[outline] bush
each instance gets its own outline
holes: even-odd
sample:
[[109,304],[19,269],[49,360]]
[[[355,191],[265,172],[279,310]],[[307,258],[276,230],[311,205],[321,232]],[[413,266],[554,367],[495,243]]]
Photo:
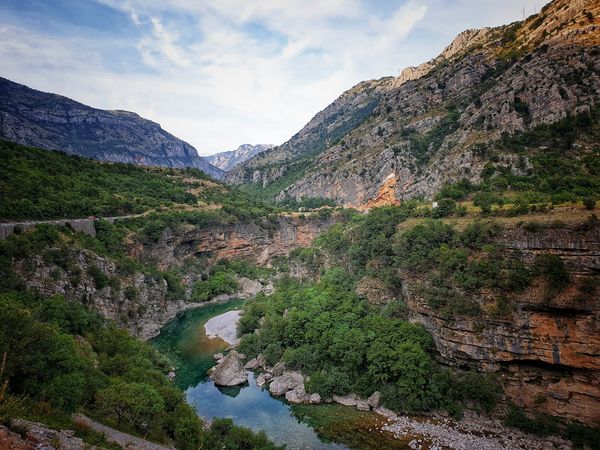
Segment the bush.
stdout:
[[119,383],[98,391],[96,398],[98,409],[109,417],[114,417],[119,425],[124,422],[134,425],[138,431],[145,433],[149,431],[152,423],[165,406],[162,398],[151,385],[144,383]]
[[203,302],[211,299],[220,294],[233,294],[238,288],[238,284],[233,275],[228,272],[221,271],[213,274],[206,280],[197,281],[194,285],[192,292],[192,301]]
[[535,274],[544,276],[548,281],[550,289],[556,291],[561,291],[570,283],[570,277],[562,259],[559,255],[553,254],[541,254],[536,257],[533,266]]
[[92,277],[96,289],[102,289],[108,285],[110,281],[109,277],[103,272],[95,265],[90,265],[87,270],[88,275]]
[[585,197],[583,200],[584,207],[588,210],[594,210],[596,206],[596,199],[595,199],[591,197]]
[[438,201],[438,205],[436,209],[435,207],[432,212],[432,218],[441,218],[446,217],[454,213],[456,209],[456,203],[454,200],[447,198]]

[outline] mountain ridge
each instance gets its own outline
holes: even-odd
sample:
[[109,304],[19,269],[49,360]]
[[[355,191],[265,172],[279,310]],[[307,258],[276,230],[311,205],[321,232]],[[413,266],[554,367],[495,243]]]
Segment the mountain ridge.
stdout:
[[[396,177],[395,200],[423,196],[430,199],[446,184],[466,178],[470,183],[480,183],[482,169],[490,160],[480,154],[478,148],[497,141],[505,134],[520,134],[574,115],[588,115],[600,99],[600,84],[598,58],[600,39],[600,7],[592,0],[555,0],[544,7],[540,13],[522,21],[503,26],[463,31],[435,58],[418,66],[405,69],[399,76],[365,81],[348,90],[315,117],[287,142],[247,161],[228,173],[224,180],[236,184],[243,184],[257,191],[271,188],[277,200],[326,197],[346,206],[362,206],[375,199],[390,176]],[[513,166],[516,155],[507,153],[499,156]]]
[[250,144],[242,144],[235,150],[221,152],[211,155],[205,157],[206,160],[216,167],[226,172],[234,167],[258,154],[275,147],[271,144],[258,144],[254,145]]
[[194,147],[167,132],[157,123],[142,117],[134,112],[119,110],[105,110],[94,108],[61,95],[36,90],[4,78],[0,78],[0,137],[6,140],[47,150],[59,150],[95,159],[142,165],[178,168],[189,167],[199,169],[216,178],[220,178],[223,172],[213,166],[200,156]]

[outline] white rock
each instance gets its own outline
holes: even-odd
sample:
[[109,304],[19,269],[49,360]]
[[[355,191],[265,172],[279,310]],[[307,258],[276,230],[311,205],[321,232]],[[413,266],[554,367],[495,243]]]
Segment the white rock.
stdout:
[[349,394],[351,395],[343,396],[333,395],[333,401],[340,404],[347,406],[356,406],[359,400],[357,396],[353,394]]
[[274,377],[269,386],[269,390],[273,395],[278,396],[284,395],[287,392],[294,389],[299,386],[302,386],[304,389],[304,379],[302,375],[298,372],[291,371],[289,372],[285,372],[280,376]]
[[367,400],[369,406],[374,409],[378,408],[380,404],[381,394],[379,391],[375,391]]
[[255,370],[259,367],[259,363],[257,358],[251,358],[244,366],[244,368],[250,370]]

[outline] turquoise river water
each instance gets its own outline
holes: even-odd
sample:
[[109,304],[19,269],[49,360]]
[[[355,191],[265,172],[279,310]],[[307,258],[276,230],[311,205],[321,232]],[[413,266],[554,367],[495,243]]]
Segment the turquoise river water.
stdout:
[[232,418],[236,424],[250,428],[256,431],[264,430],[270,439],[280,445],[285,444],[288,449],[330,449],[407,448],[406,443],[394,439],[378,430],[385,420],[375,414],[337,405],[291,405],[281,399],[272,397],[267,390],[256,385],[253,372],[249,372],[248,383],[244,386],[233,388],[218,388],[207,375],[207,370],[214,365],[213,355],[227,348],[227,344],[220,339],[208,339],[204,332],[204,325],[210,318],[241,307],[244,301],[234,300],[224,304],[216,304],[185,312],[166,325],[152,343],[175,362],[177,375],[175,382],[185,393],[188,403],[193,406],[201,418],[212,419],[217,417]]

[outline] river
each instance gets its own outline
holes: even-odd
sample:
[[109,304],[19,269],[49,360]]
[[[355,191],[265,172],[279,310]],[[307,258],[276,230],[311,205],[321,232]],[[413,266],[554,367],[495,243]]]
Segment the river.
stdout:
[[249,372],[248,382],[245,386],[233,388],[218,388],[207,376],[207,370],[214,365],[213,355],[227,348],[228,344],[220,338],[209,339],[205,334],[204,325],[211,318],[233,310],[241,309],[243,300],[234,300],[224,304],[211,305],[198,309],[188,311],[168,323],[161,331],[160,335],[152,341],[153,345],[166,354],[175,362],[177,375],[175,382],[185,393],[188,403],[193,406],[201,417],[209,420],[217,417],[232,418],[236,424],[250,428],[256,431],[263,430],[271,440],[280,445],[285,444],[288,449],[365,449],[380,448],[403,449],[408,448],[406,442],[392,438],[390,434],[379,429],[387,422],[384,418],[376,414],[334,404],[320,405],[290,405],[284,400],[272,397],[267,390],[256,385],[253,372]]

